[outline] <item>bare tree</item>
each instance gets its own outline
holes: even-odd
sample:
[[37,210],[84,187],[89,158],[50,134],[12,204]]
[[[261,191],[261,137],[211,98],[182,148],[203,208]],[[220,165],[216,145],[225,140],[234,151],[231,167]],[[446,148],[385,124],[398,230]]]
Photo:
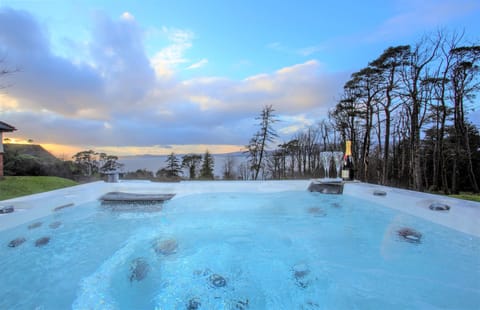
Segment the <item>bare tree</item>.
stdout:
[[257,180],[259,173],[262,168],[262,163],[266,150],[268,142],[273,142],[277,135],[272,125],[277,121],[276,115],[274,115],[274,108],[270,105],[264,107],[259,117],[256,118],[260,120],[259,126],[260,128],[259,130],[250,141],[249,145],[247,145],[249,156],[250,162],[250,166],[253,172],[253,179]]
[[238,167],[238,174],[241,180],[248,180],[249,178],[249,172],[251,171],[249,168],[247,163],[241,163]]
[[443,191],[446,195],[450,193],[447,178],[447,163],[445,147],[445,141],[447,117],[452,114],[452,110],[449,98],[453,97],[448,93],[451,91],[450,84],[450,74],[453,63],[453,56],[450,51],[458,47],[462,39],[464,34],[452,33],[450,36],[442,31],[438,31],[437,38],[440,42],[439,51],[439,57],[440,57],[436,71],[432,77],[424,80],[424,83],[428,83],[432,85],[433,89],[433,98],[431,98],[430,109],[434,132],[432,136],[433,140],[432,161],[432,190],[438,190],[440,182]]
[[[466,112],[466,105],[465,101],[472,100],[477,92],[480,90],[480,65],[480,46],[466,46],[453,49],[449,52],[453,55],[454,61],[450,75],[454,108],[454,124],[456,136],[456,152],[458,156],[462,145],[465,150],[468,168],[468,175],[474,192],[478,194],[479,190],[474,171],[472,160],[472,153],[470,147],[469,135],[465,118]],[[452,191],[456,192],[456,188],[452,185]],[[454,177],[456,175],[454,170]]]
[[434,41],[430,41],[427,37],[423,37],[412,49],[409,55],[408,64],[403,67],[401,72],[402,86],[405,91],[403,95],[404,102],[404,106],[408,114],[410,122],[410,165],[411,185],[415,190],[423,191],[422,174],[422,153],[420,147],[420,143],[421,129],[425,119],[425,115],[427,106],[425,97],[427,96],[425,85],[422,81],[429,78],[428,65],[435,59],[440,43],[438,40]]
[[229,180],[234,179],[235,179],[235,174],[234,169],[235,163],[235,159],[233,156],[229,155],[228,154],[225,158],[223,166],[223,179]]
[[[400,106],[400,103],[395,100],[398,96],[399,70],[401,66],[406,65],[411,46],[406,45],[402,46],[390,47],[384,51],[380,57],[369,64],[381,71],[379,72],[383,78],[379,81],[383,95],[384,100],[379,101],[383,111],[385,124],[384,125],[385,130],[384,135],[382,173],[381,184],[387,184],[389,173],[390,138],[391,132],[392,113]],[[379,143],[381,140],[381,135],[379,130]],[[380,119],[378,125],[380,127]]]

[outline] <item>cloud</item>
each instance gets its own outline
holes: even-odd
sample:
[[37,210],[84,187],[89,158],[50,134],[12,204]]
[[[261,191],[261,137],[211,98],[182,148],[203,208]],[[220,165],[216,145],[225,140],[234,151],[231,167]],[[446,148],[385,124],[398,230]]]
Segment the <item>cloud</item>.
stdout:
[[[18,128],[16,135],[42,143],[85,146],[122,147],[138,147],[145,148],[157,145],[245,145],[257,129],[255,118],[265,105],[272,105],[282,119],[277,128],[280,133],[287,135],[326,116],[326,112],[335,102],[335,98],[341,90],[346,74],[333,74],[324,72],[319,61],[313,60],[280,68],[274,72],[260,73],[241,80],[236,80],[218,76],[200,77],[182,80],[175,74],[167,78],[158,74],[160,65],[175,73],[181,65],[189,62],[184,53],[192,46],[193,32],[166,27],[162,30],[170,42],[151,59],[146,56],[143,30],[132,14],[126,12],[116,20],[99,13],[94,16],[90,39],[79,54],[89,55],[86,59],[70,60],[57,55],[51,49],[47,30],[43,29],[31,14],[3,8],[0,12],[0,48],[8,51],[8,61],[22,66],[22,72],[14,75],[16,81],[2,101],[2,118]],[[188,66],[192,69],[207,63],[206,58]]]
[[[335,98],[341,88],[344,76],[323,74],[317,61],[309,61],[304,63],[280,69],[272,73],[256,75],[240,81],[217,77],[197,78],[163,85],[159,80],[153,90],[139,104],[140,108],[135,110],[117,109],[108,112],[114,116],[109,120],[90,118],[69,118],[49,112],[42,115],[28,112],[8,114],[10,123],[21,124],[19,133],[38,141],[49,139],[48,143],[113,146],[126,146],[130,145],[145,146],[161,144],[231,144],[244,145],[257,129],[255,118],[265,105],[273,105],[282,120],[277,127],[283,139],[288,139],[293,132],[314,123],[320,119],[326,117],[328,109],[335,103]],[[304,111],[309,111],[307,116]]]
[[74,115],[82,108],[85,101],[98,104],[101,100],[101,90],[103,82],[97,72],[90,66],[86,64],[74,64],[63,58],[55,56],[51,51],[48,33],[28,12],[2,8],[0,12],[0,50],[6,57],[5,62],[12,67],[18,67],[20,71],[9,76],[9,83],[13,86],[8,89],[9,95],[17,101],[20,109],[27,109],[37,110],[42,109],[56,111],[65,115]]
[[95,68],[102,78],[105,83],[105,92],[110,101],[120,102],[135,103],[145,96],[154,84],[155,78],[155,73],[144,50],[143,33],[141,29],[131,14],[127,13],[123,13],[121,20],[112,20],[99,12],[95,17],[93,31],[93,37],[90,46],[90,50],[91,56],[95,64]]
[[192,69],[196,69],[200,68],[204,66],[208,63],[208,59],[204,58],[199,61],[187,67],[187,69],[192,70]]
[[135,19],[135,17],[129,12],[124,12],[123,14],[122,12],[121,18],[125,20],[132,21],[136,20]]
[[[29,12],[13,10],[7,7],[2,7],[0,10],[0,29],[3,29],[0,33],[0,40],[4,45],[2,50],[5,51],[6,46],[12,49],[25,52],[34,50],[40,53],[45,53],[49,47],[46,30],[41,27],[36,20],[35,21]],[[10,30],[15,29],[15,32]]]
[[[256,128],[254,119],[265,105],[273,105],[279,114],[286,116],[294,116],[309,111],[310,123],[327,116],[328,109],[332,107],[346,77],[342,74],[327,74],[322,72],[320,64],[316,61],[312,60],[304,63],[282,68],[272,73],[259,74],[239,81],[219,77],[197,78],[184,81],[169,86],[170,93],[166,97],[164,92],[159,92],[148,101],[162,104],[153,106],[150,114],[158,116],[158,123],[167,125],[166,133],[176,130],[175,135],[176,141],[162,142],[174,144],[185,143],[218,143],[222,142],[244,144]],[[289,126],[293,123],[298,123],[298,119],[286,118],[281,126]]]
[[155,75],[145,54],[142,37],[142,31],[131,15],[126,15],[115,21],[99,13],[95,16],[91,40],[87,46],[90,59],[78,63],[57,55],[52,51],[47,33],[31,14],[27,12],[4,8],[0,12],[0,50],[5,52],[9,63],[19,67],[20,71],[10,77],[13,86],[9,89],[9,95],[21,103],[18,109],[29,110],[43,110],[69,117],[109,118],[112,105],[123,108],[133,107],[154,85]]
[[286,135],[292,135],[301,130],[309,127],[313,125],[314,125],[314,120],[312,118],[308,117],[304,114],[298,114],[300,115],[292,116],[285,116],[281,118],[280,117],[280,121],[285,123],[289,125],[283,126],[279,131],[281,134]]
[[163,35],[166,36],[170,44],[162,49],[157,53],[154,56],[151,61],[157,75],[161,77],[170,77],[174,72],[178,65],[190,61],[185,56],[185,52],[192,47],[192,43],[194,35],[192,31],[175,28],[163,27],[162,30]]

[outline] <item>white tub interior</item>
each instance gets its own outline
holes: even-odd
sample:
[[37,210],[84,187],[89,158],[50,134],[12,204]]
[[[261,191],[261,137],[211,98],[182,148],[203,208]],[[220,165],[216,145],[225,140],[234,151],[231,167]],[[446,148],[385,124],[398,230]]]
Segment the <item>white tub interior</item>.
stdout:
[[[190,194],[220,192],[260,192],[258,193],[289,191],[305,191],[312,180],[294,180],[290,181],[186,181],[175,183],[162,183],[143,181],[123,181],[116,183],[96,182],[28,196],[21,197],[0,202],[0,206],[14,205],[15,209],[14,213],[0,214],[0,231],[11,228],[44,216],[51,214],[55,208],[73,204],[74,207],[96,200],[102,195],[108,192],[115,191],[138,193],[175,193],[176,195],[173,199]],[[480,238],[480,203],[441,196],[363,183],[346,183],[343,194],[366,200],[416,216]],[[432,202],[445,203],[451,207],[449,211],[433,211],[428,208]],[[387,196],[376,196],[372,194],[376,189],[386,192]]]

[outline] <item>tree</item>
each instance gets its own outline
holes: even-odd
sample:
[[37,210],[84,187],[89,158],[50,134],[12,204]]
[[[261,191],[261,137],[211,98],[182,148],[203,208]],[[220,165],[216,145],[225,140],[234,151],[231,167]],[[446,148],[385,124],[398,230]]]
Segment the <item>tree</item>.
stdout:
[[4,171],[5,175],[28,176],[43,176],[48,175],[46,167],[39,158],[28,154],[19,154],[16,152],[6,152],[5,157]]
[[352,74],[352,79],[346,83],[355,92],[355,99],[359,104],[357,111],[360,120],[363,121],[363,135],[360,154],[359,158],[361,163],[360,167],[362,171],[363,180],[367,181],[369,172],[370,149],[371,145],[371,138],[374,122],[373,116],[377,109],[375,107],[378,102],[378,95],[381,89],[379,86],[381,77],[379,69],[374,67],[367,67],[357,72]]
[[[281,154],[285,156],[284,162],[283,163],[284,165],[283,170],[285,171],[285,175],[287,174],[287,170],[289,170],[290,172],[290,177],[294,178],[295,176],[295,167],[297,155],[299,152],[299,141],[295,139],[294,139],[280,145]],[[287,169],[287,156],[289,159],[290,167]]]
[[224,179],[228,180],[235,179],[234,167],[235,163],[235,159],[233,156],[229,155],[228,154],[225,158],[223,168],[223,179]]
[[285,164],[285,158],[284,151],[281,149],[272,152],[266,157],[267,167],[267,171],[271,178],[276,179],[280,179],[284,178],[285,174],[285,168],[284,170]]
[[214,173],[213,175],[214,167],[214,161],[213,157],[209,152],[207,149],[204,155],[200,172],[200,177],[203,179],[214,179]]
[[128,172],[122,177],[125,179],[141,179],[152,180],[154,177],[153,172],[145,169],[138,169],[134,172]]
[[257,180],[262,164],[268,142],[273,142],[277,135],[272,125],[277,121],[276,115],[273,114],[274,112],[272,105],[264,107],[259,117],[255,118],[260,120],[259,126],[260,128],[259,130],[250,141],[249,145],[247,145],[247,151],[249,155],[250,167],[253,172],[253,179]]
[[6,145],[4,156],[4,171],[5,175],[28,176],[55,176],[67,178],[73,178],[72,170],[73,172],[72,161],[67,161],[63,162],[56,159],[47,159],[42,156],[32,154],[20,153],[18,149],[12,149]]
[[201,160],[201,155],[195,154],[187,154],[182,157],[182,167],[188,168],[189,172],[189,178],[191,179],[195,179],[198,166]]
[[98,162],[96,158],[97,154],[99,154],[92,150],[87,150],[89,151],[82,151],[75,154],[72,158],[74,159],[74,163],[79,173],[85,176],[91,176],[95,173],[98,172]]
[[415,45],[410,51],[407,65],[403,66],[401,72],[402,87],[406,91],[402,94],[404,101],[403,106],[406,110],[409,117],[410,125],[410,156],[409,160],[410,166],[411,186],[416,190],[423,191],[422,160],[422,151],[420,147],[421,141],[421,130],[425,120],[425,112],[426,114],[428,96],[431,96],[431,88],[422,81],[430,77],[429,66],[436,57],[440,45],[440,41],[430,41],[425,37]]
[[100,171],[103,173],[114,171],[118,170],[118,169],[122,168],[123,164],[118,163],[118,157],[113,155],[108,155],[104,153],[100,153],[100,163],[101,161],[100,167]]
[[[335,124],[336,130],[339,131],[343,141],[349,140],[352,141],[352,154],[355,162],[353,166],[358,167],[358,156],[359,126],[361,118],[361,107],[354,84],[347,82],[344,86],[344,91],[342,98],[336,106],[334,111],[329,114],[333,119]],[[320,128],[323,139],[324,150],[326,150],[328,135],[326,127],[321,126]]]
[[450,194],[447,177],[447,163],[445,151],[445,145],[444,140],[446,131],[447,117],[451,116],[453,112],[452,106],[449,104],[452,97],[450,94],[451,89],[450,76],[454,62],[454,57],[451,51],[457,48],[461,42],[463,35],[455,33],[447,36],[444,32],[439,32],[438,39],[441,43],[439,48],[440,54],[440,60],[438,64],[437,69],[433,76],[424,80],[424,84],[431,84],[433,89],[434,96],[430,103],[430,118],[433,123],[433,127],[435,132],[430,134],[433,140],[432,157],[432,162],[431,169],[433,169],[431,190],[437,191],[440,183],[444,194]]
[[248,167],[248,163],[240,163],[240,164],[237,169],[239,178],[242,180],[248,180],[249,178],[249,171],[250,171]]
[[398,90],[399,78],[399,69],[403,66],[407,64],[408,58],[410,51],[410,46],[406,45],[401,46],[390,47],[383,52],[378,58],[370,63],[370,65],[378,69],[382,79],[379,81],[384,100],[379,102],[382,107],[385,118],[385,122],[384,126],[385,130],[384,134],[383,151],[382,175],[381,184],[386,184],[389,176],[389,166],[390,144],[392,114],[401,104],[395,100],[399,98]]
[[181,164],[180,166],[179,160],[173,152],[167,157],[166,161],[167,165],[165,168],[166,176],[169,177],[179,177],[179,175],[183,173],[181,169]]
[[99,173],[104,173],[117,170],[123,167],[123,164],[118,162],[118,157],[113,155],[109,155],[102,152],[99,153],[92,150],[77,152],[73,157],[73,164],[75,172],[74,175],[81,175],[89,177]]
[[259,158],[259,152],[260,154],[259,147],[260,143],[259,142],[259,136],[257,132],[250,140],[248,146],[247,144],[247,149],[246,153],[248,154],[248,164],[251,176],[251,177],[247,176],[247,179],[255,179],[255,172],[260,169]]
[[[469,135],[465,118],[466,111],[465,101],[474,99],[476,94],[480,89],[480,65],[480,46],[466,46],[452,49],[450,52],[454,58],[454,63],[450,75],[451,84],[454,108],[454,122],[456,137],[456,151],[458,156],[462,147],[465,150],[468,167],[468,176],[472,185],[474,193],[479,193],[479,188],[475,177],[472,159],[472,152],[470,148]],[[452,189],[455,193],[457,188],[452,184]]]

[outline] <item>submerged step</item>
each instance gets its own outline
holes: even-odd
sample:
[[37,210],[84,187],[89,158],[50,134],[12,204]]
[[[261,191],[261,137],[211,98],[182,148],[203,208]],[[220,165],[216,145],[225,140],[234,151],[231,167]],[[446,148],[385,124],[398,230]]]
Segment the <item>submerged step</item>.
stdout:
[[157,212],[162,210],[162,206],[164,202],[173,198],[176,194],[142,194],[136,193],[114,192],[109,192],[99,198],[104,208],[119,212]]
[[341,181],[328,181],[318,180],[316,181],[312,181],[308,187],[308,191],[313,192],[317,192],[325,194],[341,194],[343,193],[343,189],[344,183]]
[[100,197],[101,202],[126,203],[154,203],[163,202],[172,199],[176,194],[141,194],[137,193],[115,192],[110,192]]

